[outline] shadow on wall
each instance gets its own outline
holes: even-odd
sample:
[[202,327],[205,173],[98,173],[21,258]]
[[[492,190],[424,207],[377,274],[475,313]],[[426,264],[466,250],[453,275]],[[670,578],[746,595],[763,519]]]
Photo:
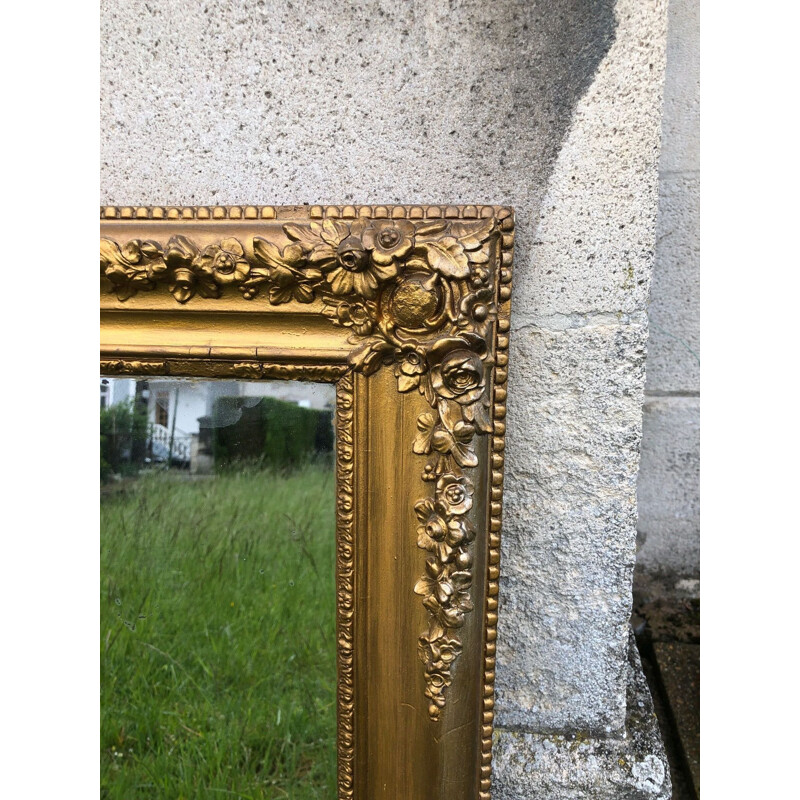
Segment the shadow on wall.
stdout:
[[[499,53],[508,61],[507,76],[502,87],[492,84],[485,87],[489,92],[500,90],[510,93],[510,102],[505,109],[504,125],[494,118],[484,120],[490,130],[499,130],[499,142],[514,154],[520,166],[526,168],[523,179],[520,175],[512,176],[517,180],[533,181],[544,190],[579,101],[589,87],[600,64],[614,42],[617,24],[614,12],[615,0],[554,0],[542,4],[520,1],[488,4],[505,41],[501,42]],[[480,60],[489,31],[474,31],[474,41],[467,46]],[[491,107],[490,97],[478,98],[483,107]],[[519,114],[522,118],[514,125],[509,122]],[[507,187],[507,193],[515,194],[514,187]]]

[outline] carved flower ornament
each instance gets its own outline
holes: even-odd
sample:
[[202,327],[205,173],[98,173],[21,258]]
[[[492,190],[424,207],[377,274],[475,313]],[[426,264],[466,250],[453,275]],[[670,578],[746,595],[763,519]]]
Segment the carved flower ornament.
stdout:
[[386,266],[395,265],[410,253],[414,245],[415,228],[414,224],[406,220],[374,220],[365,230],[363,236],[363,245],[370,253],[370,257],[375,264]]
[[497,313],[495,290],[490,288],[491,250],[495,223],[493,219],[412,221],[405,219],[354,219],[330,219],[283,225],[284,243],[257,236],[244,243],[235,237],[201,247],[183,235],[174,236],[163,246],[153,241],[132,240],[121,246],[111,239],[101,239],[101,272],[120,301],[164,283],[179,303],[188,303],[193,297],[214,298],[234,287],[250,302],[265,293],[270,304],[322,302],[322,310],[332,323],[352,329],[350,364],[367,375],[392,364],[399,392],[420,391],[432,408],[419,416],[412,452],[429,457],[421,477],[435,483],[433,496],[416,503],[417,546],[428,554],[424,574],[414,588],[428,613],[429,627],[419,639],[419,655],[425,667],[429,717],[438,720],[462,645],[457,632],[474,606],[471,599],[473,557],[470,547],[477,533],[467,517],[473,506],[474,484],[462,471],[479,465],[472,439],[491,430],[489,415],[491,360],[487,344]]
[[154,289],[157,281],[167,270],[161,249],[157,243],[151,241],[131,240],[121,247],[114,241],[107,239],[100,239],[100,257],[101,271],[110,282],[119,299],[123,301],[134,295],[141,289]]
[[376,297],[379,284],[395,277],[398,273],[398,266],[394,258],[381,250],[373,254],[375,235],[371,228],[367,229],[367,220],[361,219],[350,223],[338,220],[326,220],[318,229],[321,242],[313,247],[308,256],[309,262],[321,269],[334,295],[345,296],[355,294],[367,299]]
[[440,397],[453,400],[463,405],[473,404],[483,396],[486,385],[486,378],[484,364],[480,352],[485,357],[487,348],[484,339],[470,334],[466,334],[462,337],[444,338],[437,341],[428,352],[427,356],[430,372],[430,378],[433,390]]
[[374,302],[357,300],[351,301],[342,300],[334,307],[329,305],[325,311],[326,315],[334,319],[335,323],[347,327],[352,327],[357,336],[361,337],[368,336],[373,330],[374,320],[376,313],[376,308]]

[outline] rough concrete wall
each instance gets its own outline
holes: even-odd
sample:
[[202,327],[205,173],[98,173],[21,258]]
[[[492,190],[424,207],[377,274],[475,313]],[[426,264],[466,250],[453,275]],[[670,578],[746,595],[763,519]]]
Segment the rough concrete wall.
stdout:
[[353,202],[512,203],[518,208],[524,258],[548,176],[576,104],[614,35],[613,0],[556,0],[541,5],[519,0],[488,3],[477,0],[364,0],[348,4],[331,0],[211,0],[189,5],[179,0],[102,0],[102,204],[285,204]]
[[209,0],[195,5],[178,1],[106,0],[102,3],[102,204],[300,204],[306,202],[504,203],[518,210],[509,409],[502,603],[498,657],[498,723],[530,730],[621,729],[624,712],[626,658],[646,326],[645,308],[652,254],[665,15],[663,0],[549,0],[366,1],[346,5],[334,0]]
[[636,493],[647,333],[646,307],[652,264],[657,197],[657,169],[666,15],[665,3],[619,0],[616,39],[574,115],[572,127],[558,157],[541,210],[530,260],[516,269],[509,397],[507,483],[498,656],[498,725],[536,731],[581,730],[610,733],[622,731],[625,715],[625,674],[631,582],[635,553]]
[[640,549],[637,566],[648,573],[665,573],[679,577],[699,577],[699,427],[700,421],[699,338],[699,0],[670,0],[667,63],[664,96],[663,138],[659,180],[659,209],[656,254],[649,312],[651,332],[646,365],[647,376],[641,470],[639,480],[639,517]]

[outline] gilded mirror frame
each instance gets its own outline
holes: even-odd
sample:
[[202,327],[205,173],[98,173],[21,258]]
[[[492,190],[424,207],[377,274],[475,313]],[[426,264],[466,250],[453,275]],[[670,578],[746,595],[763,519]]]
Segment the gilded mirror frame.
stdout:
[[102,374],[327,381],[336,384],[338,798],[343,799],[487,800],[490,786],[507,371],[514,221],[510,207],[466,206],[191,207],[105,208],[101,209],[101,370]]

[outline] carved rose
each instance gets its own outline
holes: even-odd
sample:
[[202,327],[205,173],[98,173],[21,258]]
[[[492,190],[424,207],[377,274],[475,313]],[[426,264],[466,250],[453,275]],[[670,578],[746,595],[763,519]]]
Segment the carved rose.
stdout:
[[486,378],[483,358],[486,348],[485,342],[479,337],[464,333],[463,337],[449,337],[441,339],[435,343],[428,353],[427,358],[429,366],[431,383],[436,394],[442,398],[451,399],[463,405],[471,404],[480,398],[486,386]]
[[375,298],[380,283],[397,276],[397,267],[394,261],[385,266],[373,260],[364,245],[361,236],[366,226],[366,220],[357,220],[350,224],[339,220],[326,220],[322,225],[313,222],[312,228],[322,241],[313,247],[308,257],[309,262],[315,264],[324,272],[334,294],[339,295],[347,295],[355,293],[367,299]]
[[374,326],[374,318],[376,311],[375,303],[368,301],[342,301],[334,306],[327,307],[324,313],[333,319],[336,324],[352,328],[358,336],[367,336],[372,333]]
[[415,227],[413,223],[403,219],[383,219],[374,221],[365,230],[362,237],[363,246],[369,251],[372,261],[376,264],[386,266],[392,265],[397,261],[402,259],[410,253],[413,247]]
[[210,245],[203,250],[195,261],[196,266],[200,272],[212,277],[218,284],[227,284],[242,281],[247,277],[250,267],[248,262],[244,257],[244,251],[240,242],[234,238],[230,238],[223,241],[218,245]]
[[470,479],[465,476],[459,476],[449,473],[440,476],[436,484],[436,497],[443,505],[449,514],[463,515],[472,508],[472,497],[474,490],[474,485]]

